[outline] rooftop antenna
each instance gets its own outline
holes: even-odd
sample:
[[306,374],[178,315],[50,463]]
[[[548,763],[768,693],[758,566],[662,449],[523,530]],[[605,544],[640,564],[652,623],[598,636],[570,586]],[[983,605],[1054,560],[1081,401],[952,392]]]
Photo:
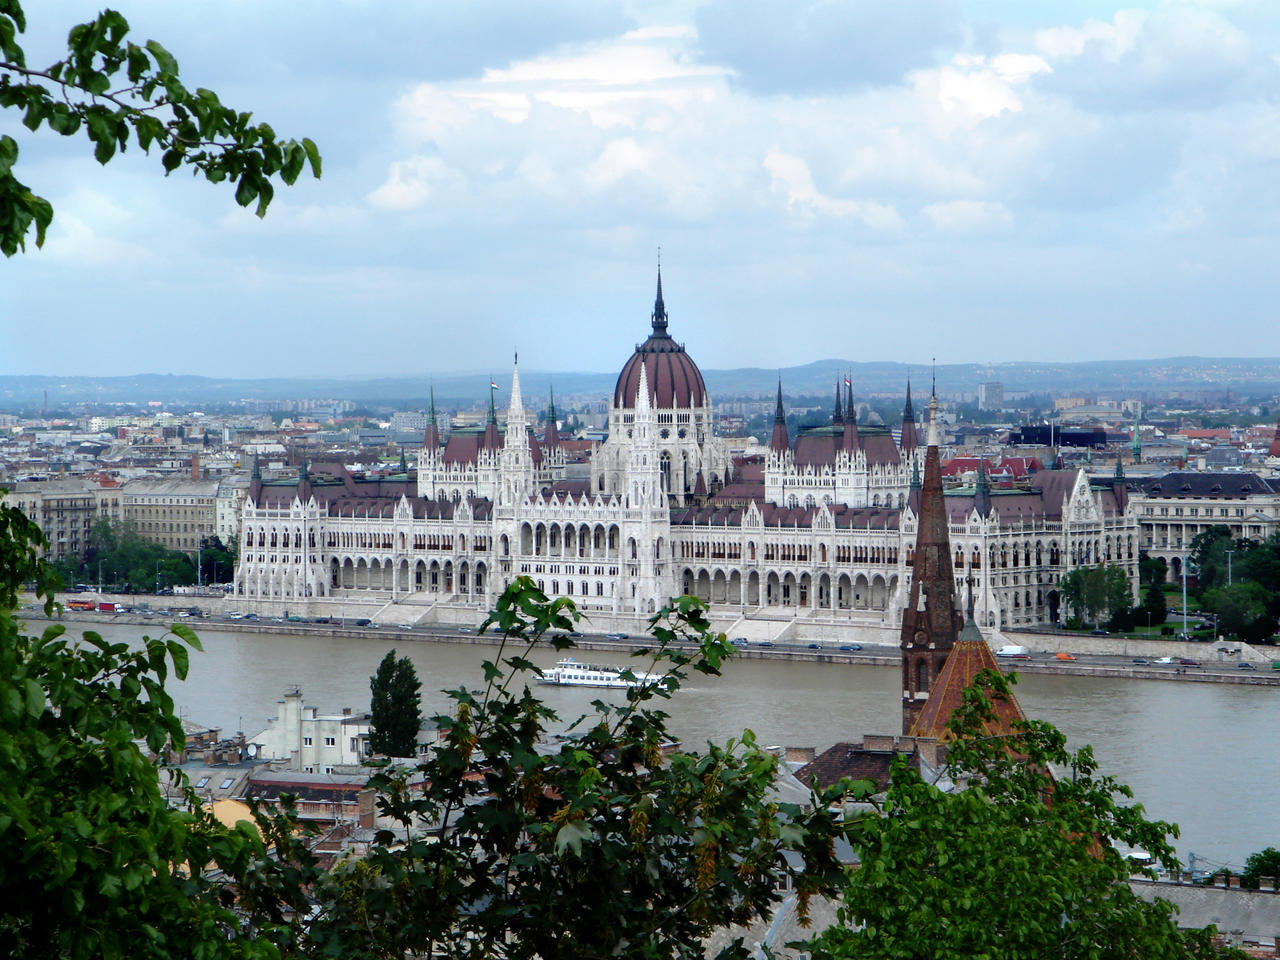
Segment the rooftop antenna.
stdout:
[[932,370],[931,377],[931,395],[936,397],[936,356],[931,359],[931,366]]

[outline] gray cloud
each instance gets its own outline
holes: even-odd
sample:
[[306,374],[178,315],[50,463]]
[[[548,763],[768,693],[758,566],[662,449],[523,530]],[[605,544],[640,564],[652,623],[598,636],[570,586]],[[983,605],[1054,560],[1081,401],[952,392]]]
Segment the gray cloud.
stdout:
[[733,68],[742,87],[757,93],[828,93],[899,81],[908,70],[933,64],[939,51],[956,46],[962,38],[960,10],[954,0],[898,0],[888,3],[871,0],[810,0],[806,3],[780,3],[775,0],[717,0],[697,10],[696,21],[704,59]]

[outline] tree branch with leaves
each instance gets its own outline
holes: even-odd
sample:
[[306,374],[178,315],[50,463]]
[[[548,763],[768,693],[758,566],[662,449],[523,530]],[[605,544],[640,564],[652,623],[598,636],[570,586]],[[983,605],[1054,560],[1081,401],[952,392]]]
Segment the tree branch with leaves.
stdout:
[[[317,179],[321,173],[321,156],[311,139],[280,139],[270,125],[223,104],[215,91],[204,88],[189,89],[181,78],[177,59],[155,39],[138,44],[129,39],[129,25],[121,14],[111,9],[69,31],[67,56],[46,67],[31,67],[19,39],[26,29],[26,17],[19,0],[0,0],[0,107],[21,111],[23,125],[33,132],[44,126],[63,137],[83,132],[94,146],[94,157],[103,165],[133,143],[146,154],[157,148],[165,175],[185,166],[212,183],[234,182],[236,202],[245,207],[256,202],[256,214],[263,217],[274,195],[273,177],[292,185],[307,166]],[[53,206],[14,176],[20,148],[14,137],[0,134],[0,251],[8,257],[23,249],[33,230],[35,246],[42,247],[53,216]]]

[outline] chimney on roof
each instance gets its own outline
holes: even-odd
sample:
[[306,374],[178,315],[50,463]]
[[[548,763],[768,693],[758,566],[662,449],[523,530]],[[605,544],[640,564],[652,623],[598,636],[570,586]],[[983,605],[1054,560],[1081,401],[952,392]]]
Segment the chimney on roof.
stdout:
[[191,479],[194,481],[198,481],[202,479],[201,472],[200,458],[198,453],[193,453],[191,460]]

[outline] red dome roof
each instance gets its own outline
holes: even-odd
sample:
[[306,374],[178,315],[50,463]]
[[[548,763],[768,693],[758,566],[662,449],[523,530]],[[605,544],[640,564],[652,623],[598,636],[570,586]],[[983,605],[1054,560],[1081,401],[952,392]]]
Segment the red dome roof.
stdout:
[[666,408],[691,408],[704,406],[707,401],[707,392],[703,378],[697,366],[685,351],[683,345],[676,343],[667,332],[667,317],[662,296],[661,277],[659,272],[655,308],[652,318],[653,331],[648,339],[637,346],[635,352],[622,369],[615,388],[613,403],[615,407],[633,408],[639,387],[641,365],[645,368],[653,406]]

